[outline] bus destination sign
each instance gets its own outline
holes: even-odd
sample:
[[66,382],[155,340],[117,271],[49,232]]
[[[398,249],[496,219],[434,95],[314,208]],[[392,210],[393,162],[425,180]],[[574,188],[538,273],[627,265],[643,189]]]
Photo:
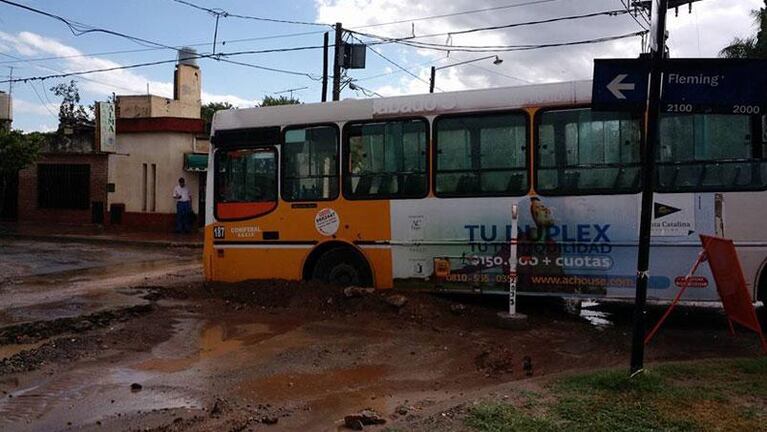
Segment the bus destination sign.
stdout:
[[[682,113],[758,114],[767,112],[767,76],[764,72],[767,67],[767,60],[755,59],[666,59],[663,64],[662,100],[661,112]],[[648,62],[643,59],[617,59],[613,60],[595,60],[595,69],[592,96],[592,103],[595,110],[643,110],[647,93]]]

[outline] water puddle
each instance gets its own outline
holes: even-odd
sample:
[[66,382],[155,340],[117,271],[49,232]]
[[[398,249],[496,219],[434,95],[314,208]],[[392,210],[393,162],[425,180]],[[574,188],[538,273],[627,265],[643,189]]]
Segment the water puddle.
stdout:
[[258,398],[273,401],[282,401],[294,399],[298,395],[306,399],[310,399],[320,396],[337,393],[346,393],[370,386],[382,380],[389,369],[384,365],[366,365],[351,368],[335,369],[320,373],[295,373],[279,374],[243,383],[242,392]]
[[145,260],[134,262],[127,262],[111,263],[107,265],[102,264],[91,267],[48,272],[44,271],[37,271],[35,275],[26,277],[22,279],[24,284],[46,286],[69,283],[75,283],[88,281],[121,275],[145,273],[175,265],[195,262],[195,260],[187,258],[160,258],[162,259]]
[[[64,425],[71,424],[74,429],[104,418],[131,415],[137,412],[178,408],[201,408],[204,404],[181,388],[158,382],[155,374],[138,372],[130,369],[122,368],[111,369],[93,368],[49,376],[10,391],[10,397],[0,399],[0,430],[24,431],[29,430],[64,430]],[[130,387],[131,383],[140,383],[144,387],[138,392],[132,392]]]
[[595,309],[599,306],[599,302],[589,301],[584,301],[581,306],[580,317],[588,322],[592,325],[599,328],[612,326],[613,324],[610,313],[600,311]]
[[[238,351],[245,347],[253,345],[295,328],[296,324],[255,322],[242,323],[232,322],[208,323],[199,334],[196,348],[194,352],[179,356],[173,345],[183,345],[188,347],[188,341],[185,345],[179,341],[173,341],[169,343],[170,346],[162,347],[153,353],[153,357],[134,366],[138,370],[148,370],[172,373],[182,371],[201,361],[220,358]],[[177,335],[182,338],[192,336],[187,333]]]

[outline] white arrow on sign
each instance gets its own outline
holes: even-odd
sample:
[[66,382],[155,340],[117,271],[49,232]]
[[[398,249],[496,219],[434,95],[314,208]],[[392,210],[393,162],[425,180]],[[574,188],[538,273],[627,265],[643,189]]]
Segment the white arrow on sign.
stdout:
[[619,74],[607,85],[607,89],[618,99],[626,99],[626,96],[621,92],[625,90],[629,91],[635,89],[635,83],[624,83],[623,81],[627,76],[627,74]]

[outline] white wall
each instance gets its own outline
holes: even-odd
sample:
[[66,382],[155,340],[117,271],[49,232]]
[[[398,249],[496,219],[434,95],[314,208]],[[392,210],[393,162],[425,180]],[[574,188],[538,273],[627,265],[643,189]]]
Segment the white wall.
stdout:
[[[126,212],[175,213],[175,201],[172,197],[172,192],[180,177],[184,177],[188,188],[192,195],[192,206],[194,211],[198,212],[198,174],[184,171],[184,154],[194,152],[194,134],[172,132],[174,133],[152,132],[148,133],[139,133],[117,134],[118,153],[109,156],[109,182],[115,184],[115,192],[108,193],[108,203],[124,203]],[[156,186],[155,207],[152,211],[151,188],[152,184],[152,164],[156,165]],[[147,206],[144,210],[143,164],[147,164]]]

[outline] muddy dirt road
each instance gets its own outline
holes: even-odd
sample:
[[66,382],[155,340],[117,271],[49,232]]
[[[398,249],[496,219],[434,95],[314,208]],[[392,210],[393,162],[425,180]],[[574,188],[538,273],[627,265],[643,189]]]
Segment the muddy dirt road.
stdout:
[[[405,292],[406,303],[388,293],[351,292],[312,284],[290,284],[276,281],[233,285],[202,285],[195,252],[158,249],[139,254],[137,259],[102,260],[85,270],[51,272],[44,283],[34,274],[16,276],[0,284],[3,301],[0,329],[0,431],[144,431],[241,431],[245,430],[324,431],[344,430],[344,417],[371,408],[386,424],[365,426],[365,430],[409,430],[452,405],[517,381],[521,383],[562,371],[626,365],[630,327],[621,309],[588,312],[588,319],[567,315],[553,302],[523,302],[521,306],[531,317],[531,330],[516,332],[498,329],[493,324],[498,305],[465,298],[445,298]],[[758,342],[749,336],[729,338],[723,318],[716,310],[681,311],[648,351],[650,361],[728,356],[750,356],[758,352]]]

